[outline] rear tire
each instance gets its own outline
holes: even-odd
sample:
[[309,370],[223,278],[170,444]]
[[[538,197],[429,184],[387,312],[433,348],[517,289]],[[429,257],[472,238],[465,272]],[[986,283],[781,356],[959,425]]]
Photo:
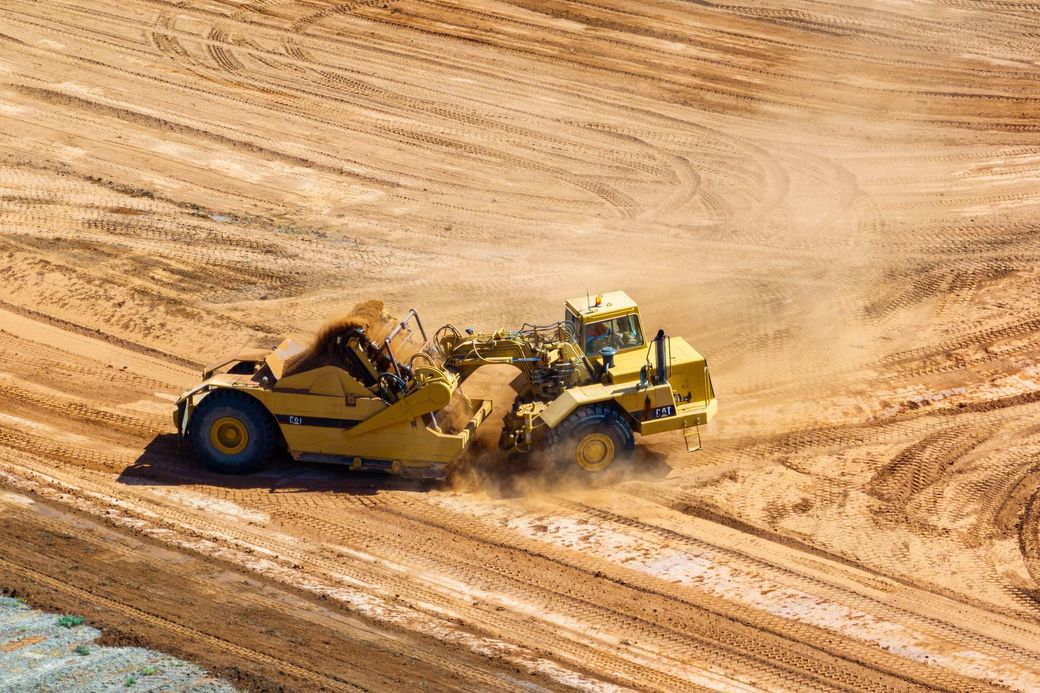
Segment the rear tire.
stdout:
[[274,423],[268,411],[259,401],[248,395],[228,390],[216,390],[206,395],[195,410],[189,430],[189,437],[196,456],[207,468],[220,473],[231,474],[245,474],[260,468],[271,456],[277,437]]
[[631,458],[634,447],[634,436],[630,425],[621,413],[611,405],[603,403],[583,406],[568,416],[552,434],[551,455],[554,466],[560,473],[588,478],[602,478],[614,473],[626,465]]

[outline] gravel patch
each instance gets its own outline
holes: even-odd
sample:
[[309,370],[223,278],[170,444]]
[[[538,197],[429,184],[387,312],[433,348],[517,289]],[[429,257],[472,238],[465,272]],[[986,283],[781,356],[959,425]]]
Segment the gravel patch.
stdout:
[[135,647],[111,647],[94,644],[101,632],[72,615],[52,614],[33,609],[16,598],[0,597],[0,693],[67,692],[97,693],[119,691],[131,693],[148,691],[167,692],[236,693],[234,688],[195,665],[153,650]]

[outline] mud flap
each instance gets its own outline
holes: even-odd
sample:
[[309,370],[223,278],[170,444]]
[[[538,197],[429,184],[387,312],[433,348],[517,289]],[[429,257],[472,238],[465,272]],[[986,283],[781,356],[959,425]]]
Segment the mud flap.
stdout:
[[178,444],[186,437],[188,413],[188,399],[184,399],[177,403],[176,410],[174,414],[174,423],[178,433]]

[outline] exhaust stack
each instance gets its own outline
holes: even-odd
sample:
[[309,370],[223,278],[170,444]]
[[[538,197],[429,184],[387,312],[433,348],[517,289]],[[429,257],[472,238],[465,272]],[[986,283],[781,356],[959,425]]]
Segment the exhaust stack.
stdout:
[[665,350],[664,346],[666,337],[663,329],[660,329],[654,339],[656,351],[656,359],[655,384],[660,385],[667,382],[667,376],[665,354]]

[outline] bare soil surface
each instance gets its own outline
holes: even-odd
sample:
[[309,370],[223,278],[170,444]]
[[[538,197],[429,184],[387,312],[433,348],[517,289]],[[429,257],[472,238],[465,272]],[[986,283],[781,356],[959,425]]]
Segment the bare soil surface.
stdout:
[[[0,9],[0,400],[0,583],[67,611],[88,604],[92,622],[196,662],[251,689],[429,689],[1040,690],[1040,283],[1037,278],[1040,141],[1036,6],[1017,2],[551,2],[124,0],[74,4],[45,0],[7,0]],[[559,487],[508,465],[488,447],[448,484],[430,487],[280,459],[258,475],[233,479],[204,472],[175,443],[170,405],[206,363],[246,346],[268,347],[368,299],[421,310],[425,323],[494,328],[559,319],[564,297],[618,288],[640,301],[646,326],[684,336],[707,355],[722,405],[699,454],[687,455],[678,436],[644,440],[631,477],[605,488]]]

